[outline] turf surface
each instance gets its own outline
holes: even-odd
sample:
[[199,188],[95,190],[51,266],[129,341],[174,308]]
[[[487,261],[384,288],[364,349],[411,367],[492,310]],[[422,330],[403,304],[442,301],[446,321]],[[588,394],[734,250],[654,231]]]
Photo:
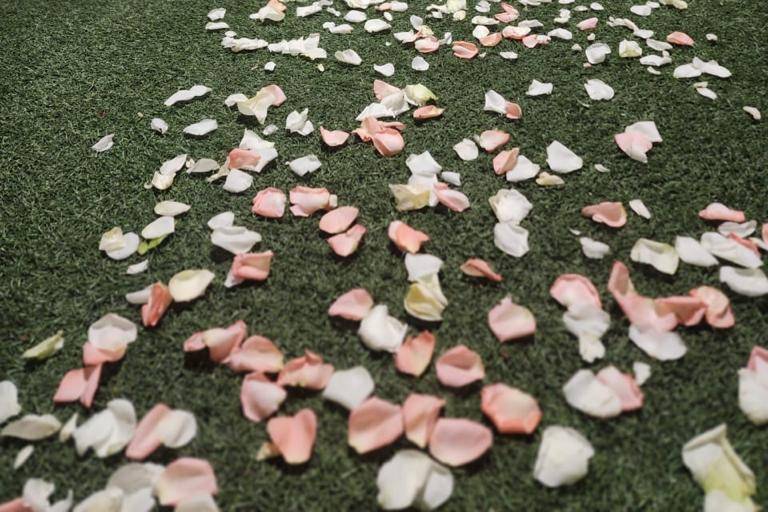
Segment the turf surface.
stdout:
[[[758,476],[757,503],[768,504],[768,430],[751,425],[737,407],[737,369],[745,364],[752,345],[766,343],[768,299],[732,297],[738,326],[727,333],[695,328],[681,332],[690,350],[680,362],[654,362],[643,410],[609,421],[593,420],[567,406],[559,388],[582,365],[575,340],[563,329],[560,308],[548,296],[548,287],[561,272],[585,273],[598,284],[613,318],[605,358],[593,367],[612,363],[627,371],[634,360],[648,360],[626,337],[627,324],[604,288],[612,260],[585,260],[570,227],[611,244],[615,256],[626,261],[633,242],[640,236],[668,242],[683,234],[697,237],[706,227],[694,213],[714,199],[745,209],[749,218],[765,219],[768,124],[752,122],[740,109],[753,103],[765,111],[768,17],[761,1],[691,0],[688,12],[662,8],[640,24],[661,36],[679,28],[697,39],[696,49],[674,50],[675,66],[696,56],[716,59],[735,73],[730,80],[709,80],[720,97],[715,103],[696,94],[688,82],[671,78],[672,65],[656,78],[635,62],[617,57],[618,42],[630,32],[603,26],[609,12],[602,13],[599,37],[615,50],[607,63],[584,70],[583,57],[561,41],[530,51],[505,41],[484,59],[467,62],[452,57],[448,48],[427,57],[431,70],[421,74],[409,69],[414,50],[400,46],[389,34],[330,35],[321,28],[329,13],[298,20],[291,13],[283,23],[259,25],[245,17],[259,6],[237,1],[7,1],[0,4],[0,174],[0,261],[5,284],[0,292],[0,378],[16,382],[25,412],[54,412],[63,421],[80,406],[53,407],[51,399],[59,378],[79,363],[87,325],[109,311],[138,320],[138,309],[126,304],[123,295],[185,268],[210,267],[220,278],[203,299],[171,310],[158,329],[142,332],[122,362],[107,369],[93,409],[98,411],[112,398],[127,397],[141,415],[158,401],[195,412],[201,429],[195,441],[180,450],[157,452],[151,459],[165,464],[180,454],[210,459],[222,487],[218,500],[223,510],[373,510],[377,467],[406,442],[361,458],[346,446],[346,413],[311,393],[291,393],[282,411],[312,407],[320,416],[316,452],[302,469],[254,460],[266,430],[242,418],[238,400],[241,376],[182,353],[180,344],[191,332],[244,318],[251,331],[273,338],[290,358],[311,347],[339,368],[364,364],[375,378],[378,396],[399,402],[412,390],[446,396],[446,415],[480,419],[478,387],[454,393],[438,386],[433,370],[419,381],[396,374],[390,356],[370,352],[359,343],[354,325],[330,320],[325,312],[334,297],[353,286],[363,286],[400,318],[407,284],[400,255],[390,248],[385,227],[397,217],[432,236],[426,250],[446,260],[441,280],[450,304],[437,331],[439,352],[461,342],[482,354],[489,382],[504,381],[536,395],[545,411],[542,427],[558,423],[580,429],[597,448],[587,478],[571,488],[547,490],[533,480],[532,470],[541,430],[530,438],[496,436],[493,450],[479,462],[455,471],[456,489],[445,510],[697,510],[704,496],[681,462],[680,448],[692,436],[726,421],[733,446]],[[447,110],[443,118],[418,126],[404,114],[406,150],[394,159],[379,158],[370,145],[355,143],[333,153],[321,149],[317,132],[308,138],[275,133],[280,164],[258,175],[248,193],[236,197],[201,179],[181,175],[170,190],[158,194],[142,187],[162,161],[181,153],[221,160],[253,123],[222,106],[230,92],[253,94],[266,83],[279,83],[289,99],[267,119],[281,126],[289,111],[308,107],[314,125],[351,130],[354,116],[372,100],[373,63],[394,62],[398,73],[388,81],[399,86],[421,82],[433,90]],[[535,206],[524,225],[531,231],[531,252],[521,259],[506,257],[492,245],[493,216],[486,199],[507,184],[491,173],[488,154],[473,162],[460,162],[450,147],[462,138],[492,127],[509,130],[524,155],[543,164],[547,144],[557,139],[585,157],[585,169],[568,176],[564,189],[542,189],[530,181],[517,186]],[[314,219],[261,220],[248,213],[253,192],[270,185],[287,190],[299,183],[329,187],[344,204],[358,205],[369,232],[359,253],[344,262],[331,257]],[[78,457],[71,444],[40,442],[31,460],[16,473],[9,469],[22,442],[0,439],[0,501],[17,496],[28,477],[42,477],[75,491],[79,500],[101,487],[123,458]],[[406,155],[428,150],[448,169],[460,172],[473,207],[462,215],[438,209],[397,215],[386,184],[407,180]],[[226,290],[220,285],[231,258],[210,244],[205,220],[224,209],[237,212],[237,222],[260,232],[276,256],[268,282]],[[125,277],[125,264],[109,260],[96,250],[101,233],[115,225],[137,231],[152,219],[155,201],[172,198],[194,206],[177,223],[177,232],[152,253],[149,272]],[[266,53],[233,54],[219,46],[219,35],[202,31],[207,11],[217,6],[227,7],[226,21],[242,36],[276,40],[319,32],[328,52],[354,47],[365,64],[353,69],[328,59],[321,74],[309,60]],[[534,311],[539,327],[535,342],[500,346],[486,327],[486,311],[507,294]],[[716,271],[683,265],[673,278],[631,263],[635,286],[648,295],[682,293],[699,284],[718,285]],[[606,230],[578,216],[580,206],[602,200],[628,200],[641,197],[655,215],[649,222],[634,216],[621,231]],[[665,141],[653,149],[647,166],[629,160],[616,149],[611,136],[636,120],[655,119]],[[24,364],[20,352],[61,328],[68,342],[62,352],[44,363]],[[481,110],[488,87],[523,105],[524,119],[513,123]],[[463,277],[457,268],[469,256],[487,258],[506,279],[497,286]],[[209,98],[169,109],[161,102],[173,92],[197,83],[214,88]],[[323,168],[300,180],[281,163],[312,152],[321,157]],[[582,85],[590,77],[602,78],[617,90],[613,102],[589,102]],[[216,117],[221,128],[201,141],[183,137],[180,128],[206,117]],[[452,30],[455,39],[470,39],[471,24],[446,21],[430,22],[437,34]],[[553,96],[527,99],[524,93],[532,78],[555,83]],[[97,156],[89,148],[102,134],[117,133],[113,150]],[[522,12],[551,26],[558,4]],[[413,2],[407,14],[396,14],[395,30],[406,30],[408,14],[422,14],[427,2]],[[152,116],[166,118],[172,129],[163,137],[147,128]],[[607,1],[610,14],[627,17],[631,1]],[[513,48],[521,53],[518,62],[503,61],[497,52]],[[269,59],[278,64],[272,75],[260,70]],[[604,163],[612,172],[595,173],[593,163]],[[717,45],[704,41],[708,31],[720,36]],[[589,15],[574,12],[574,23]],[[573,41],[588,45],[582,33]]]

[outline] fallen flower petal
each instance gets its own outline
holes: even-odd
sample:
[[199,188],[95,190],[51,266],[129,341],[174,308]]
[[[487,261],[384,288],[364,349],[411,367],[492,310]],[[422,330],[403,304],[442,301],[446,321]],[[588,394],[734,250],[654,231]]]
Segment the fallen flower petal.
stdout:
[[500,282],[504,279],[499,273],[494,272],[489,263],[479,258],[470,258],[461,265],[460,269],[464,274],[475,277],[482,277],[495,282]]
[[348,320],[361,321],[369,312],[373,306],[373,299],[365,289],[359,288],[355,288],[338,297],[330,307],[328,311],[329,316],[339,316]]
[[707,286],[702,286],[690,291],[689,294],[700,301],[705,305],[705,321],[713,328],[720,329],[731,328],[735,323],[735,319],[729,299],[724,293],[716,288]]
[[599,292],[593,283],[587,277],[577,274],[563,274],[556,279],[549,291],[551,296],[564,307],[569,308],[573,305],[582,304],[590,304],[598,308],[602,308]]
[[398,439],[403,433],[403,419],[401,407],[373,396],[361,404],[350,412],[348,423],[348,444],[359,454],[367,453],[392,443]]
[[167,506],[173,506],[193,496],[203,494],[214,495],[218,493],[218,488],[213,469],[208,461],[201,459],[184,457],[177,459],[165,467],[154,486],[154,490],[161,504]]
[[498,431],[503,434],[530,434],[534,432],[542,417],[542,413],[535,398],[517,389],[500,383],[485,386],[481,393],[481,408],[484,414],[489,417]]
[[526,308],[513,303],[510,297],[505,297],[502,301],[491,309],[488,314],[488,323],[491,330],[500,342],[505,342],[531,336],[536,332],[536,322],[532,313]]
[[149,298],[147,302],[141,308],[142,324],[146,327],[155,327],[163,316],[173,301],[173,299],[167,286],[160,282],[156,282],[151,286]]
[[185,270],[174,275],[170,280],[168,285],[170,293],[174,301],[179,302],[188,302],[194,300],[203,295],[215,276],[213,272],[205,269],[200,270],[196,269]]
[[373,380],[367,369],[361,366],[357,366],[346,370],[338,370],[334,372],[329,381],[322,394],[323,398],[330,400],[337,403],[350,410],[356,408],[373,393],[375,385]]
[[436,343],[434,335],[428,331],[422,331],[419,335],[412,337],[408,337],[395,354],[395,365],[398,371],[417,377],[421,376],[427,368],[431,360]]
[[699,212],[698,216],[704,220],[715,221],[730,221],[740,223],[745,222],[746,218],[743,211],[735,210],[728,207],[721,203],[714,202],[710,204],[704,209]]
[[42,440],[51,436],[60,430],[61,424],[55,416],[49,414],[41,415],[29,414],[7,424],[0,432],[0,437],[10,437],[30,441]]
[[329,147],[337,147],[342,145],[346,142],[350,135],[350,133],[345,131],[337,130],[330,131],[321,126],[320,130],[322,141]]
[[223,363],[228,365],[234,372],[252,372],[275,373],[279,372],[283,367],[283,354],[270,339],[255,334],[243,341],[241,345],[234,347]]
[[358,216],[359,212],[358,208],[351,206],[343,206],[334,209],[323,215],[320,220],[319,225],[319,229],[324,232],[330,234],[337,234],[346,231],[354,223]]
[[430,437],[439,416],[440,412],[445,405],[446,401],[436,396],[411,393],[404,402],[402,410],[404,427],[407,439],[423,449],[427,446]]
[[416,253],[420,250],[422,243],[426,242],[430,240],[429,236],[422,232],[411,227],[405,223],[400,221],[392,221],[389,226],[388,231],[388,235],[391,241],[402,251],[406,251],[412,253]]
[[444,464],[454,467],[463,465],[478,459],[491,448],[493,437],[491,430],[479,423],[468,419],[442,418],[436,422],[429,439],[429,450],[431,455]]
[[389,315],[387,305],[379,304],[370,309],[368,313],[362,320],[358,332],[358,334],[365,345],[374,350],[383,350],[394,353],[397,351],[402,344],[407,330],[407,325]]
[[281,386],[289,386],[302,387],[314,390],[320,390],[324,389],[333,373],[334,369],[331,364],[324,364],[321,356],[309,350],[305,350],[305,355],[288,361],[278,375],[277,384]]
[[271,187],[269,187],[258,192],[253,199],[253,205],[251,210],[254,214],[269,218],[281,218],[285,210],[286,196],[281,190]]
[[485,374],[483,363],[479,355],[464,345],[458,345],[441,355],[437,360],[435,365],[438,380],[442,385],[450,387],[462,387],[484,378]]
[[546,428],[543,433],[534,468],[534,478],[544,485],[552,488],[573,484],[585,477],[588,471],[589,461],[595,454],[593,447],[586,438],[573,428],[554,425]]
[[615,366],[608,366],[599,371],[596,376],[598,380],[611,389],[618,397],[621,403],[621,408],[623,412],[635,410],[641,408],[643,404],[644,396],[638,384],[632,375],[620,372]]
[[581,213],[583,216],[591,218],[593,221],[605,224],[611,227],[618,228],[624,226],[627,220],[626,211],[621,202],[603,202],[582,208]]
[[54,403],[64,403],[77,401],[79,400],[84,407],[90,408],[99,385],[102,367],[102,365],[98,365],[71,370],[64,375],[53,398]]
[[363,225],[356,224],[344,233],[341,233],[327,239],[327,242],[335,254],[342,257],[347,257],[356,252],[361,241],[367,230]]
[[400,450],[391,459],[381,466],[377,476],[377,486],[379,491],[377,498],[378,504],[385,510],[401,510],[414,506],[420,510],[435,510],[449,499],[453,491],[454,480],[452,475],[448,469],[432,460],[428,455],[416,450]]
[[244,416],[249,420],[257,423],[267,418],[276,412],[287,396],[287,393],[283,387],[269,380],[262,373],[254,372],[247,375],[243,381],[241,388],[240,397],[241,404]]
[[336,207],[336,196],[329,193],[326,188],[314,188],[298,186],[290,191],[289,196],[292,205],[290,209],[295,216],[304,217],[310,216],[315,212],[324,209],[331,209]]

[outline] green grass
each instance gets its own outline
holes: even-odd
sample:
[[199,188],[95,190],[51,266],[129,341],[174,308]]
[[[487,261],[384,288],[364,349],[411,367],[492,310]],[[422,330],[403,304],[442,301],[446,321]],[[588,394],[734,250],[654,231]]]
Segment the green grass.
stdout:
[[[457,487],[445,510],[699,510],[704,496],[681,462],[680,447],[694,435],[725,421],[734,447],[758,476],[757,503],[768,504],[768,430],[751,425],[737,407],[737,374],[754,344],[766,344],[768,300],[732,296],[738,326],[727,332],[687,328],[682,334],[690,350],[680,362],[653,362],[643,410],[608,421],[593,420],[566,405],[559,387],[582,365],[575,340],[563,329],[560,307],[548,297],[548,287],[561,272],[581,272],[597,283],[612,316],[606,358],[591,367],[615,364],[625,370],[646,357],[626,338],[628,324],[604,288],[612,260],[585,260],[570,227],[609,243],[616,257],[628,262],[629,249],[639,236],[670,242],[676,234],[696,236],[708,228],[695,213],[715,199],[745,210],[750,218],[765,219],[768,124],[752,122],[740,108],[753,104],[765,111],[768,17],[761,1],[692,0],[686,12],[663,8],[639,23],[661,37],[679,28],[697,39],[696,49],[673,50],[674,64],[655,77],[636,62],[617,58],[618,42],[631,32],[603,25],[609,14],[627,17],[630,0],[605,1],[598,34],[614,51],[605,64],[584,70],[583,57],[562,40],[530,51],[507,41],[472,63],[453,58],[447,48],[426,57],[432,66],[426,74],[409,69],[414,50],[399,45],[389,34],[330,35],[321,28],[329,13],[296,20],[293,3],[284,23],[261,25],[246,18],[259,4],[233,1],[9,1],[0,4],[0,265],[0,377],[17,383],[24,412],[53,412],[63,421],[80,406],[54,407],[51,398],[61,375],[79,364],[87,326],[108,311],[139,321],[138,309],[126,304],[123,295],[185,268],[208,267],[219,277],[203,299],[171,310],[157,330],[142,330],[122,362],[107,368],[93,410],[120,396],[132,400],[140,416],[158,401],[195,412],[200,428],[196,440],[180,450],[156,452],[150,460],[164,464],[181,455],[208,458],[222,487],[217,499],[223,510],[373,510],[377,467],[406,441],[362,458],[346,446],[346,413],[313,394],[291,392],[282,412],[311,407],[319,414],[316,452],[304,468],[254,460],[266,429],[240,415],[240,375],[184,355],[180,344],[191,332],[244,319],[252,332],[270,336],[290,358],[311,347],[340,369],[360,364],[372,371],[380,397],[401,402],[410,391],[436,393],[447,398],[446,415],[480,419],[479,387],[455,392],[439,387],[433,371],[417,381],[396,373],[390,355],[372,353],[362,346],[352,324],[330,320],[325,311],[334,297],[354,286],[363,286],[400,318],[407,284],[401,256],[389,247],[385,227],[398,218],[432,236],[426,250],[446,260],[441,280],[450,304],[437,331],[439,352],[461,342],[482,354],[489,382],[504,381],[536,395],[545,413],[540,432],[530,437],[495,436],[493,450],[478,462],[454,471]],[[321,148],[317,131],[309,138],[275,133],[280,165],[257,175],[249,192],[236,197],[198,178],[181,175],[170,190],[158,193],[142,188],[161,162],[180,153],[222,160],[252,122],[223,107],[222,100],[234,91],[251,95],[268,82],[280,84],[289,100],[267,118],[281,127],[289,111],[308,107],[314,125],[352,130],[356,114],[372,100],[373,63],[395,63],[394,85],[422,82],[438,95],[446,115],[418,127],[404,114],[406,151],[392,159],[379,158],[370,145],[355,143],[331,153]],[[528,181],[517,186],[535,206],[524,225],[531,231],[531,251],[522,260],[505,256],[493,246],[493,216],[486,199],[507,183],[492,173],[489,154],[473,162],[460,162],[450,147],[460,139],[493,127],[507,129],[526,157],[543,164],[547,144],[557,139],[585,158],[585,168],[567,177],[564,189],[544,189]],[[248,212],[254,192],[270,185],[287,190],[300,183],[331,188],[344,204],[357,205],[369,232],[359,253],[343,262],[331,257],[314,219],[259,220]],[[44,477],[82,498],[101,487],[125,458],[78,457],[72,445],[41,441],[31,460],[16,473],[9,469],[22,442],[0,439],[0,501],[18,496],[27,477]],[[428,150],[448,169],[460,172],[473,208],[461,214],[435,209],[398,215],[386,184],[407,180],[406,155]],[[237,212],[237,222],[263,234],[262,248],[277,253],[268,282],[225,290],[221,284],[231,259],[208,242],[207,218],[227,209]],[[153,219],[153,204],[171,198],[193,205],[166,242],[150,254],[150,271],[138,276],[124,276],[126,264],[108,260],[97,249],[100,234],[115,225],[136,231]],[[226,20],[242,36],[277,40],[318,32],[328,53],[351,47],[363,57],[363,66],[350,69],[328,58],[321,74],[310,61],[261,51],[235,55],[219,46],[219,35],[203,32],[206,12],[217,6],[228,7]],[[532,469],[543,426],[570,425],[584,433],[597,449],[587,478],[573,487],[550,491],[533,480]],[[486,326],[486,311],[507,294],[534,311],[539,327],[535,342],[500,346]],[[718,286],[716,270],[683,265],[673,278],[631,263],[635,286],[648,295],[684,293],[701,283]],[[640,197],[653,212],[650,222],[631,214],[627,227],[613,232],[580,217],[581,206],[603,200],[627,201]],[[715,103],[694,93],[690,83],[671,78],[672,67],[696,56],[719,61],[735,73],[730,80],[708,80],[720,97]],[[611,138],[633,121],[655,119],[665,141],[653,149],[647,166],[626,159]],[[62,352],[42,363],[26,363],[19,358],[24,349],[63,328],[67,342]],[[513,123],[481,110],[488,87],[523,105],[524,119]],[[457,268],[469,256],[487,258],[506,278],[500,285],[479,283],[462,275]],[[161,104],[173,91],[198,83],[214,88],[210,97],[170,109]],[[323,168],[300,180],[281,163],[312,152],[321,157]],[[590,77],[602,78],[617,90],[613,102],[589,102],[582,85]],[[205,117],[216,117],[221,128],[201,141],[183,137],[180,129]],[[444,20],[431,23],[437,34],[452,30],[455,39],[470,39],[471,25]],[[528,99],[524,94],[532,78],[555,83],[553,96]],[[115,148],[100,156],[88,149],[100,136],[115,131]],[[555,3],[522,14],[550,24],[560,6]],[[427,2],[418,1],[404,14],[396,14],[395,30],[406,30],[410,14],[422,14]],[[172,129],[164,138],[148,129],[153,115],[167,119]],[[498,51],[519,50],[518,62],[503,61]],[[278,63],[274,74],[261,71],[269,59]],[[607,175],[593,171],[595,162],[611,168]],[[709,31],[720,36],[717,45],[704,40]],[[574,24],[589,14],[574,13]],[[579,32],[574,42],[589,44]]]

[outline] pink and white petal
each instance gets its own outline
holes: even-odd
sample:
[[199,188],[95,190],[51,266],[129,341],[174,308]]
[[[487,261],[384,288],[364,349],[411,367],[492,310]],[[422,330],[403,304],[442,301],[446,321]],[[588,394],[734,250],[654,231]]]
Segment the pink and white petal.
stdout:
[[125,452],[126,457],[132,460],[143,460],[162,445],[162,440],[157,432],[157,427],[162,420],[171,410],[168,406],[162,403],[158,403],[146,413],[137,426],[134,435]]
[[571,305],[582,304],[591,304],[598,308],[602,308],[601,300],[597,289],[590,279],[584,276],[577,274],[563,274],[556,279],[550,289],[550,295],[559,303],[568,309]]
[[428,331],[423,331],[414,337],[408,337],[395,354],[395,365],[398,371],[417,377],[421,376],[428,367],[432,357],[436,343],[435,336]]
[[723,292],[716,288],[707,286],[702,286],[688,292],[691,296],[703,302],[706,308],[705,315],[706,322],[713,328],[721,329],[732,328],[735,324],[735,319],[729,298]]
[[269,380],[262,374],[258,372],[253,372],[246,376],[242,383],[240,397],[241,404],[244,416],[248,419],[254,422],[259,422],[267,418],[276,412],[287,396],[287,393],[283,387]]
[[348,444],[359,454],[367,453],[392,443],[398,439],[403,433],[403,421],[402,408],[398,405],[375,397],[371,397],[350,412],[348,423]]
[[366,316],[373,306],[374,302],[373,299],[367,290],[360,288],[349,290],[349,291],[338,297],[329,308],[328,312],[329,316],[338,316],[348,320],[356,321],[360,321]]
[[416,109],[413,113],[413,118],[417,120],[426,120],[435,118],[440,117],[443,113],[445,109],[437,107],[433,105],[427,105]]
[[164,468],[155,485],[155,492],[161,504],[167,506],[173,506],[189,498],[202,494],[214,495],[218,493],[218,488],[216,479],[213,469],[208,461],[201,459],[184,457],[177,459]]
[[390,223],[388,230],[388,235],[391,241],[402,251],[406,251],[410,253],[416,253],[420,250],[422,243],[431,240],[427,234],[415,229],[403,222],[396,220]]
[[302,387],[314,390],[320,390],[324,389],[332,375],[334,370],[333,365],[324,363],[322,357],[312,351],[306,350],[304,356],[290,360],[283,368],[278,376],[277,384],[281,386],[287,386]]
[[699,324],[704,317],[706,312],[706,304],[702,301],[692,296],[673,296],[655,299],[656,308],[660,315],[674,314],[680,324],[687,326],[694,326]]
[[536,332],[536,322],[534,316],[527,308],[513,303],[510,297],[506,297],[498,304],[491,309],[488,314],[488,323],[491,330],[500,342],[504,342],[531,336]]
[[343,145],[349,139],[350,133],[345,131],[337,130],[327,130],[321,126],[320,128],[320,132],[322,140],[328,147],[337,147]]
[[289,192],[289,198],[292,205],[290,209],[294,216],[307,217],[319,210],[328,209],[334,207],[334,198],[326,188],[313,188],[302,186],[297,186]]
[[285,193],[278,189],[270,187],[259,191],[253,199],[253,203],[251,211],[255,214],[267,218],[281,218],[285,211],[286,197]]
[[694,40],[687,33],[676,31],[669,34],[666,38],[667,42],[675,45],[682,46],[694,46]]
[[267,425],[267,430],[272,442],[276,446],[286,463],[294,465],[306,463],[311,456],[316,437],[317,427],[317,419],[315,413],[310,409],[303,409],[293,416],[283,416],[270,419]]
[[458,212],[462,212],[471,206],[467,197],[461,191],[449,189],[447,184],[441,183],[437,183],[434,187],[435,193],[439,202],[451,210]]
[[627,220],[626,211],[621,202],[603,202],[596,204],[587,206],[581,209],[581,215],[591,218],[593,221],[605,224],[611,227],[618,228],[624,226]]
[[235,255],[230,271],[230,273],[235,279],[240,280],[264,281],[269,277],[271,262],[274,255],[273,251],[267,251],[258,253],[244,253]]
[[535,431],[542,417],[542,413],[537,401],[532,396],[517,389],[501,383],[484,386],[481,395],[481,408],[484,414],[489,417],[499,432],[503,434],[530,434]]
[[358,208],[351,206],[342,206],[332,210],[322,216],[319,223],[319,229],[324,232],[330,234],[337,234],[346,231],[354,223],[358,216],[359,212]]
[[215,328],[204,331],[202,335],[202,341],[209,350],[209,357],[215,362],[220,363],[224,361],[230,354],[234,350],[241,345],[247,334],[247,327],[244,321],[240,320],[225,328]]
[[504,175],[516,166],[519,153],[519,148],[513,148],[510,150],[502,151],[496,155],[493,160],[493,166],[495,174],[500,175]]
[[440,413],[446,402],[437,396],[412,393],[408,396],[403,404],[402,412],[406,438],[421,448],[426,448],[433,429],[438,419]]
[[712,221],[730,221],[740,223],[745,222],[746,217],[743,211],[733,209],[721,203],[716,202],[710,204],[704,209],[699,212],[698,215],[701,219]]
[[490,429],[479,423],[468,419],[448,418],[440,418],[436,423],[429,440],[429,450],[431,455],[444,464],[454,467],[466,464],[479,458],[491,448],[493,435]]
[[616,143],[623,152],[632,159],[644,163],[648,163],[647,152],[651,150],[653,145],[649,138],[640,132],[631,131],[617,134],[613,137]]
[[464,274],[475,277],[483,277],[496,282],[500,282],[504,279],[502,276],[494,271],[488,262],[478,258],[470,258],[461,265],[460,269]]
[[356,252],[363,237],[368,230],[360,224],[356,224],[344,233],[341,233],[327,239],[327,242],[335,254],[341,257],[347,257]]
[[461,387],[472,383],[485,377],[484,365],[479,355],[464,345],[459,345],[442,354],[436,362],[436,371],[438,380],[442,385],[450,387]]
[[510,141],[510,134],[500,130],[494,129],[484,131],[480,134],[478,142],[481,147],[487,152],[492,153]]
[[619,397],[622,411],[631,411],[641,408],[643,404],[644,395],[639,386],[632,375],[620,372],[615,366],[609,366],[604,368],[597,373],[596,378],[611,389]]
[[246,339],[240,347],[235,348],[224,362],[235,372],[252,372],[275,373],[280,371],[283,367],[283,354],[275,345],[272,341],[265,337],[257,335],[253,335]]
[[452,48],[454,56],[459,58],[468,60],[474,58],[479,52],[478,48],[474,43],[463,41],[454,41]]

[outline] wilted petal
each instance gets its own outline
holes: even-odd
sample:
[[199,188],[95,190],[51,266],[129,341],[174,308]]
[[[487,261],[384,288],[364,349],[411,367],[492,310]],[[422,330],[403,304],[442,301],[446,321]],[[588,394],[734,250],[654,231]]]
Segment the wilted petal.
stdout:
[[398,439],[403,433],[403,419],[401,407],[373,396],[361,404],[350,412],[348,424],[348,444],[359,454],[367,453],[392,443]]

